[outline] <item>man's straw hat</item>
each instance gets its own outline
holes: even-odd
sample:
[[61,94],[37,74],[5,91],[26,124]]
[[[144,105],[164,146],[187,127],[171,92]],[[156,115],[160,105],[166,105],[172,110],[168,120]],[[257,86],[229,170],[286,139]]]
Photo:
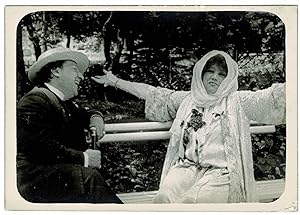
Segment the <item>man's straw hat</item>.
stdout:
[[37,61],[33,64],[29,70],[28,75],[29,80],[34,83],[38,73],[40,72],[43,67],[52,62],[54,62],[64,60],[68,60],[73,61],[76,63],[79,70],[82,74],[85,72],[89,65],[89,60],[87,56],[81,52],[73,51],[71,49],[60,47],[48,50],[40,55]]

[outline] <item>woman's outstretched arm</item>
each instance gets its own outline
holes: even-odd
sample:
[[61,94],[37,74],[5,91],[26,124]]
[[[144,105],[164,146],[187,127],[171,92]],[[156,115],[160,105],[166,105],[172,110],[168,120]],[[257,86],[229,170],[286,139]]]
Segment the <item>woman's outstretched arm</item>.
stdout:
[[114,75],[110,72],[105,72],[105,75],[101,76],[96,76],[91,79],[100,84],[104,84],[104,86],[112,86],[116,88],[120,89],[129,93],[141,99],[146,99],[147,97],[147,92],[149,92],[150,88],[155,88],[152,86],[147,84],[135,82],[127,81],[119,78]]
[[127,92],[140,98],[146,100],[145,105],[145,117],[150,120],[157,121],[166,121],[173,120],[180,105],[185,96],[189,94],[189,91],[175,91],[168,89],[159,87],[155,87],[147,84],[135,82],[127,81],[118,78],[110,72],[105,72],[105,76],[98,76],[92,77],[92,80],[100,84],[104,84],[104,86],[112,86]]
[[259,90],[255,92],[249,91],[239,91],[238,94],[243,109],[248,118],[257,122],[274,124],[276,125],[285,123],[286,115],[286,102],[285,83],[276,83],[268,88],[263,90]]

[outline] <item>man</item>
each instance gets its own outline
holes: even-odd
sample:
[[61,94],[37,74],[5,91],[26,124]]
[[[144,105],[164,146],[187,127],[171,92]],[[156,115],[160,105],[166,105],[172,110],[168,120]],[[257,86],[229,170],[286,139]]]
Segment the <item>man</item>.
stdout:
[[89,66],[89,60],[84,54],[64,48],[54,48],[43,53],[29,70],[28,77],[36,86],[20,100],[17,106],[17,182],[19,193],[27,200],[31,202],[81,202],[104,203],[122,203],[115,194],[111,192],[101,175],[99,170],[101,162],[100,159],[100,151],[93,149],[87,149],[84,130],[92,127],[96,128],[97,139],[103,138],[104,132],[104,122],[101,113],[97,111],[87,110],[79,108],[70,100],[78,94],[78,85],[83,78],[83,74]]

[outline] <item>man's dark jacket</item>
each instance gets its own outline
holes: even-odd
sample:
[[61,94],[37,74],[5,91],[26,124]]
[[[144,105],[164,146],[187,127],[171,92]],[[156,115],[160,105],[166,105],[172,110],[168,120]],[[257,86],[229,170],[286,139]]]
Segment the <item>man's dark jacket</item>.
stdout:
[[108,202],[113,201],[119,202],[116,196],[111,193],[98,170],[84,167],[84,157],[83,153],[87,148],[83,129],[88,128],[90,116],[98,112],[78,108],[75,104],[70,101],[62,102],[58,97],[45,87],[36,87],[19,100],[17,107],[17,183],[20,194],[27,200],[33,202]]

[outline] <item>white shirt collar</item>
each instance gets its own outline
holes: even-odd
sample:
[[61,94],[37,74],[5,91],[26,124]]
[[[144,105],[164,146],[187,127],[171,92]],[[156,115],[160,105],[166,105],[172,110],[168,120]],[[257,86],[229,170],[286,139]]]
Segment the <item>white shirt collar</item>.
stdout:
[[52,92],[57,96],[63,101],[64,101],[64,97],[65,97],[63,93],[59,90],[48,83],[44,83],[46,87],[47,86],[48,87],[51,92]]

